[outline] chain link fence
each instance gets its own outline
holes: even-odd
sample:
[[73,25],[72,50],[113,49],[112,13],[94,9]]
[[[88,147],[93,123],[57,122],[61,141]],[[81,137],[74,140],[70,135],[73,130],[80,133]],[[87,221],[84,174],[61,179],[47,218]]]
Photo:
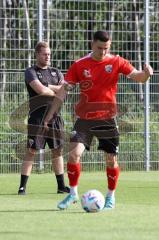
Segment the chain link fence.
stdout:
[[[144,63],[144,27],[146,23],[144,18],[145,12],[144,1],[136,0],[62,0],[48,0],[44,1],[30,0],[2,0],[0,3],[0,110],[0,173],[20,172],[21,164],[25,154],[27,125],[26,127],[28,109],[27,98],[27,94],[24,82],[24,69],[34,63],[34,48],[37,42],[41,39],[49,41],[52,52],[52,65],[60,69],[64,74],[73,61],[81,57],[89,52],[93,33],[97,30],[107,30],[112,38],[112,53],[118,54],[130,60],[136,68],[141,69]],[[121,76],[118,86],[118,90],[117,97],[119,105],[119,109],[118,122],[120,131],[119,166],[124,170],[144,170],[146,158],[145,154],[144,109],[144,100],[145,94],[143,85],[136,83]],[[154,75],[150,81],[150,89],[149,93],[150,101],[150,120],[149,124],[150,130],[150,170],[159,170],[159,162],[158,158],[159,152],[159,100],[159,87],[158,83],[159,71],[159,4],[158,0],[150,0],[149,2],[150,50],[149,54],[150,58],[150,63],[154,69]],[[78,100],[78,86],[67,97],[62,109],[62,114],[65,121],[65,130],[66,134],[64,154],[65,163],[68,155],[69,135],[72,129],[74,118],[73,104]],[[94,139],[90,152],[85,152],[82,158],[82,164],[83,170],[99,170],[103,169],[105,165],[102,152],[97,151],[96,139]],[[51,171],[51,155],[47,148],[44,155],[44,167],[43,171]],[[39,167],[39,160],[40,156],[38,152],[37,154],[33,170],[36,172],[41,170]]]

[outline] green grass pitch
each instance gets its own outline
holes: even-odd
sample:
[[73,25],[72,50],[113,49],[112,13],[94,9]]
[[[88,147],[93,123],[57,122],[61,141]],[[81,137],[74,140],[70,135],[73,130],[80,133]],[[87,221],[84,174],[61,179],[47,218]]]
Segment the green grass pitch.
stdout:
[[[5,240],[72,240],[159,240],[159,172],[122,172],[120,177],[116,194],[116,209],[109,211],[104,211],[97,213],[85,213],[81,207],[80,202],[71,206],[68,210],[62,211],[57,209],[57,202],[64,198],[65,194],[56,194],[56,186],[55,177],[51,174],[32,174],[28,183],[27,192],[27,196],[18,196],[17,192],[20,176],[16,174],[0,175],[0,239]],[[99,189],[105,196],[105,189],[107,184],[104,172],[91,172],[93,173],[81,172],[79,191],[80,195],[90,189]]]

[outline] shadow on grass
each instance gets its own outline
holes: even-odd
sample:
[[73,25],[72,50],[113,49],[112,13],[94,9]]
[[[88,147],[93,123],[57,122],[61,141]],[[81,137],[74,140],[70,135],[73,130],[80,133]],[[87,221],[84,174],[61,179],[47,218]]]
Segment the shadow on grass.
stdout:
[[22,210],[0,210],[0,213],[25,213],[29,212],[27,213],[36,212],[58,212],[64,214],[86,214],[86,212],[77,210],[69,209],[70,210],[66,209],[68,210],[51,209],[33,209],[27,210],[29,209],[24,210],[24,209]]
[[0,210],[0,213],[18,213],[23,212],[21,213],[26,212],[24,213],[29,212],[57,212],[60,210],[56,209],[28,209],[30,210],[26,209],[27,210],[24,209],[22,210]]
[[[20,198],[20,196],[24,196],[37,195],[61,195],[54,192],[55,193],[41,193],[35,192],[37,193],[29,193],[27,194],[26,192],[26,195],[19,195]],[[18,193],[0,193],[0,196],[18,196]]]
[[158,189],[159,187],[159,186],[130,186],[127,188],[138,189]]

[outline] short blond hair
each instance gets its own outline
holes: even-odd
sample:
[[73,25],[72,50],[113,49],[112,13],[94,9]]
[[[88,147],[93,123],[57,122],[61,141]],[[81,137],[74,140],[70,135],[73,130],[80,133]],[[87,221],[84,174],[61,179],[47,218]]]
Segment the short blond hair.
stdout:
[[41,41],[37,43],[35,47],[35,53],[39,53],[41,50],[41,48],[49,48],[49,43],[44,41]]

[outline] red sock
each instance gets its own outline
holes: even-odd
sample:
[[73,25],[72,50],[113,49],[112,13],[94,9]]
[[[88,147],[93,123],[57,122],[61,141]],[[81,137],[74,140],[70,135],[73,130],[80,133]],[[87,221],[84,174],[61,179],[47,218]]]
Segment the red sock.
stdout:
[[115,168],[111,168],[107,167],[106,172],[107,172],[108,184],[108,189],[111,190],[115,190],[117,185],[119,174],[120,170],[119,167]]
[[72,188],[73,187],[78,185],[78,181],[80,176],[80,162],[78,163],[69,163],[68,161],[67,166],[67,172],[69,180],[69,184]]

